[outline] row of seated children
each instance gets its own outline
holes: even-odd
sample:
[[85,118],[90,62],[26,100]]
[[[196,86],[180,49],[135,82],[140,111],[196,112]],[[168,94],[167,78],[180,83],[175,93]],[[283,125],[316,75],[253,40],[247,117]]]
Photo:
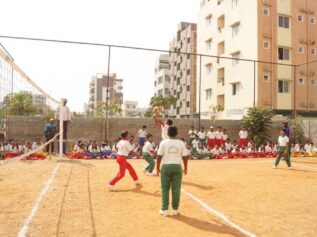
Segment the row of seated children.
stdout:
[[191,151],[191,155],[193,159],[218,159],[227,158],[231,159],[236,158],[262,158],[275,157],[277,154],[277,146],[271,142],[264,144],[257,148],[256,147],[253,141],[249,141],[246,147],[245,145],[240,146],[237,141],[233,141],[233,144],[228,137],[226,140],[222,145],[215,144],[213,147],[208,144],[204,144],[199,142],[200,141],[196,138],[192,141],[192,145],[187,147]]
[[[83,142],[82,141],[78,141],[74,147],[73,151],[69,156],[70,158],[79,159],[112,159],[116,158],[117,152],[116,148],[116,144],[122,139],[120,138],[119,138],[114,141],[112,147],[107,140],[99,144],[95,141],[90,141],[87,145]],[[134,136],[130,136],[129,141],[134,151],[139,153],[140,155],[142,152],[142,148],[135,142],[135,138]],[[136,158],[136,156],[130,153],[127,157],[131,159]],[[153,146],[155,146],[154,143]]]
[[[17,157],[34,150],[36,150],[42,146],[43,144],[40,139],[38,139],[34,142],[25,141],[21,141],[11,139],[7,141],[0,141],[0,159],[8,159]],[[46,156],[42,149],[40,150],[35,152],[29,155],[26,159],[44,159],[48,156]]]
[[313,142],[309,141],[306,141],[305,145],[299,144],[300,143],[291,144],[291,153],[292,157],[317,157],[317,147],[315,146],[314,146]]

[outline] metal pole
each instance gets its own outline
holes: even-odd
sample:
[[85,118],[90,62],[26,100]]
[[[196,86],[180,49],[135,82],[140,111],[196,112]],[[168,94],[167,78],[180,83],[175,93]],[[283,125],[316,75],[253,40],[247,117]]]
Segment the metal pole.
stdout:
[[[14,74],[13,61],[11,61],[11,98],[10,102],[11,104],[12,102],[13,95],[14,89],[13,91],[14,79]],[[12,113],[11,111],[10,122],[10,135],[11,139],[13,135],[12,133],[13,127],[12,129],[13,120]],[[12,110],[12,107],[10,103],[10,105]]]
[[256,107],[256,63],[254,60],[254,79],[253,77],[254,81],[254,85],[252,86],[254,86],[253,91],[254,89],[253,94],[253,107]]
[[110,75],[110,68],[111,50],[111,46],[109,46],[108,53],[108,64],[107,71],[106,88],[106,96],[105,113],[105,140],[108,140],[109,134],[109,120],[108,116],[109,102],[109,93]]
[[296,108],[296,84],[297,70],[297,66],[292,67],[294,68],[293,85],[294,88],[293,89],[294,96],[293,97],[293,102],[294,106],[293,104],[294,110],[294,118],[295,120],[297,115]]
[[65,100],[61,99],[59,109],[59,134],[60,132],[59,137],[59,157],[60,159],[63,158],[63,132],[64,134],[63,129],[63,117],[62,108],[64,105],[64,101]]
[[199,129],[201,126],[201,81],[202,65],[202,57],[200,54],[200,61],[199,59],[200,63],[200,67],[199,78]]

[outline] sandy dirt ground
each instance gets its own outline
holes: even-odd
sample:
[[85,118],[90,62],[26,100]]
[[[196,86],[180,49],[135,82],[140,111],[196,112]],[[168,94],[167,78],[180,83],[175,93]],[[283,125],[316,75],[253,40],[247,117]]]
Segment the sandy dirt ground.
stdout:
[[[58,236],[62,237],[95,236],[107,237],[128,236],[132,237],[155,236],[246,236],[217,217],[208,212],[190,197],[182,193],[180,211],[181,215],[176,217],[163,217],[158,214],[161,202],[159,177],[146,177],[142,172],[145,161],[141,160],[130,161],[135,168],[142,182],[142,186],[136,188],[128,173],[125,178],[117,184],[117,190],[113,192],[106,191],[105,184],[119,171],[115,160],[74,161],[53,159],[55,160],[14,162],[9,164],[0,166],[0,236],[16,236],[31,211],[33,206],[55,167],[59,166],[58,170],[27,231],[26,236]],[[258,159],[203,161],[189,161],[189,174],[183,178],[183,187],[185,191],[191,193],[211,207],[221,212],[232,221],[244,229],[258,236],[317,236],[317,158],[297,158],[293,160],[293,170],[288,170],[282,160],[279,169],[272,169],[273,159]]]

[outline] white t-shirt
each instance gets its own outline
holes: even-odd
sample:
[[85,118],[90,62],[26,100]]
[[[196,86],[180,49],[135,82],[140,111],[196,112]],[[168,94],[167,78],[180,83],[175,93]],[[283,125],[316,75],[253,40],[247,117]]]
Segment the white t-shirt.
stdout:
[[142,151],[145,153],[151,153],[152,150],[153,152],[153,147],[152,143],[151,143],[147,141],[143,147]]
[[146,130],[140,129],[138,132],[139,138],[145,138],[147,133]]
[[239,134],[239,138],[242,139],[247,139],[248,135],[248,132],[246,131],[240,130]]
[[216,131],[215,133],[216,139],[222,139],[223,137],[223,132],[221,131],[222,132]]
[[88,149],[89,152],[95,153],[100,152],[100,147],[99,146],[93,147],[91,144]]
[[128,156],[128,155],[133,149],[133,148],[129,142],[130,141],[124,140],[120,140],[117,144],[116,146],[118,150],[118,153],[116,154],[123,156]]
[[265,145],[265,152],[272,152],[272,150],[271,146],[267,145],[266,147]]
[[222,138],[225,142],[227,140],[228,136],[228,134],[223,134]]
[[289,138],[286,136],[279,136],[278,141],[279,145],[282,147],[286,147],[287,143],[289,143]]
[[199,139],[200,139],[202,140],[206,138],[206,133],[203,131],[204,132],[200,131],[199,131],[197,135],[198,135]]
[[197,131],[195,130],[189,130],[188,135],[190,136],[188,137],[195,138],[195,135],[197,135]]
[[215,139],[216,137],[216,135],[214,131],[208,131],[207,134],[208,139]]
[[183,141],[176,139],[167,139],[162,141],[161,142],[159,146],[158,155],[163,157],[162,158],[162,163],[165,164],[181,164],[182,160],[182,156],[183,157],[188,155],[188,150],[187,150]]
[[224,144],[225,146],[226,151],[228,151],[232,150],[232,144],[230,143],[226,143]]
[[168,132],[169,125],[165,124],[161,126],[162,132],[162,140],[169,139]]
[[199,141],[195,139],[192,141],[192,147],[193,149],[197,149],[199,144]]

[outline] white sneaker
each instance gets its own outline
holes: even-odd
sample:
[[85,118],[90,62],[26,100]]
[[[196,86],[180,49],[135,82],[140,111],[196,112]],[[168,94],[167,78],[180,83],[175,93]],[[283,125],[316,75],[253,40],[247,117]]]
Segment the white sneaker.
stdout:
[[178,210],[173,210],[172,215],[175,216],[179,215],[179,214]]
[[141,184],[140,180],[133,181],[135,182],[135,185],[141,185]]
[[168,210],[161,210],[160,209],[159,214],[165,217],[168,216]]
[[272,168],[275,169],[278,167],[274,165]]
[[144,174],[147,176],[153,176],[155,174],[147,172]]
[[114,191],[115,190],[115,186],[113,185],[107,184],[107,187],[109,191]]
[[288,170],[292,170],[293,168],[292,167],[288,167]]

